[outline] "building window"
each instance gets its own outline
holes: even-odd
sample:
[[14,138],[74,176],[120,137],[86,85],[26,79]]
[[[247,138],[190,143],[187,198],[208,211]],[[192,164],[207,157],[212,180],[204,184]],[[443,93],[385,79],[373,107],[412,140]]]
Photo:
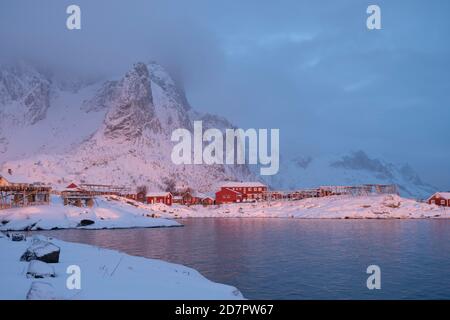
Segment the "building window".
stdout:
[[441,200],[441,205],[445,205],[445,200]]

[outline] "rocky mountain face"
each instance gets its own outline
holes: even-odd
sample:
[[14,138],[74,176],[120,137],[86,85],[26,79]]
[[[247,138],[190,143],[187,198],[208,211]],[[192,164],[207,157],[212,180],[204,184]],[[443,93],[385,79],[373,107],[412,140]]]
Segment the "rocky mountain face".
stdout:
[[50,105],[50,94],[51,84],[44,76],[29,66],[23,63],[18,64],[0,70],[0,105],[3,106],[0,110],[1,117],[5,118],[19,126],[28,125],[32,125],[45,118],[48,109]]
[[126,74],[125,77],[118,82],[113,90],[113,102],[107,112],[102,133],[105,137],[113,139],[123,139],[126,141],[133,141],[141,136],[148,129],[157,132],[161,126],[158,119],[155,116],[155,109],[153,102],[149,72],[145,64],[137,63],[131,71]]
[[282,159],[280,167],[280,172],[278,176],[266,178],[266,181],[275,187],[281,189],[290,189],[316,187],[323,185],[347,185],[370,184],[397,184],[400,194],[404,196],[422,199],[426,198],[435,192],[435,188],[423,182],[410,166],[406,164],[400,165],[387,162],[381,159],[373,158],[369,157],[364,151],[360,150],[343,155],[320,157],[315,158],[308,156],[300,156],[289,159]]
[[[30,181],[41,181],[63,186],[72,181],[133,186],[145,185],[154,190],[162,190],[170,186],[180,188],[190,187],[203,192],[213,191],[218,182],[226,180],[257,180],[257,174],[252,174],[246,165],[173,165],[170,156],[174,143],[170,141],[171,132],[178,128],[185,128],[192,131],[193,121],[202,119],[204,130],[211,128],[225,129],[234,127],[229,121],[216,115],[200,113],[190,106],[183,91],[159,63],[146,63],[137,63],[122,77],[94,83],[85,83],[69,79],[57,80],[24,63],[0,68],[0,175],[9,169]],[[350,185],[372,183],[396,183],[404,196],[423,198],[433,192],[434,188],[424,183],[409,165],[398,165],[370,157],[361,150],[350,154],[318,157],[300,156],[289,159],[282,158],[278,175],[261,177],[275,189],[309,188],[324,185]]]
[[[182,90],[161,66],[153,62],[148,64],[138,63],[120,79],[87,85],[76,90],[63,90],[67,87],[57,83],[30,67],[2,69],[0,111],[2,115],[0,126],[5,129],[0,134],[1,171],[10,170],[30,180],[48,182],[62,186],[71,181],[126,185],[130,186],[147,185],[149,189],[160,190],[175,186],[180,189],[190,187],[200,191],[211,191],[219,181],[255,179],[247,166],[217,165],[173,165],[170,156],[174,143],[170,141],[172,131],[178,128],[192,129],[193,120],[204,120],[203,127],[231,128],[231,123],[217,116],[197,112],[189,105]],[[21,135],[16,133],[20,125]]]

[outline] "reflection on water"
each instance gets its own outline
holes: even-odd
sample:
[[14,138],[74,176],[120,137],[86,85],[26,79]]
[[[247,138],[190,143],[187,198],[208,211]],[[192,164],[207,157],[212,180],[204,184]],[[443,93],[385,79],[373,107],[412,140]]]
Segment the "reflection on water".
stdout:
[[[65,240],[84,243],[123,251],[129,254],[165,260],[195,268],[211,280],[236,286],[249,299],[392,299],[450,298],[450,220],[324,220],[266,219],[228,219],[188,219],[180,221],[186,226],[179,228],[104,230],[63,230],[39,232]],[[382,290],[368,290],[366,286],[366,267],[372,264],[380,265],[382,273]]]

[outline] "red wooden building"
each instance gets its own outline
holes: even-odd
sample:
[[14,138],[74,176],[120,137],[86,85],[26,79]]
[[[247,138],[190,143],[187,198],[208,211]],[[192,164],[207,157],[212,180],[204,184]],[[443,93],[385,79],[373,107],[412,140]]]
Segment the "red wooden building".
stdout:
[[203,205],[213,205],[215,202],[214,198],[213,198],[209,196],[208,196],[204,198],[202,198],[201,203]]
[[198,192],[193,191],[189,191],[182,194],[182,201],[181,203],[185,205],[201,205],[199,204],[206,205],[210,205],[214,204],[214,199],[212,196]]
[[430,204],[435,204],[441,206],[445,206],[450,207],[450,192],[438,192],[434,194],[426,201]]
[[198,195],[194,192],[188,191],[186,192],[184,192],[181,197],[182,197],[182,204],[187,205],[195,205],[200,203],[201,202],[201,198],[197,196]]
[[80,189],[79,186],[74,183],[69,184],[66,188],[66,189],[70,189],[73,190],[78,189],[78,190]]
[[165,204],[169,206],[171,206],[173,202],[173,197],[171,193],[169,192],[155,192],[151,193],[147,193],[146,198],[146,202],[149,204],[153,204],[160,203]]
[[146,202],[146,193],[143,191],[139,191],[141,192],[137,192],[135,197],[136,197],[135,201],[144,202],[142,203]]
[[267,186],[261,183],[257,182],[229,182],[222,185],[220,190],[216,194],[216,204],[239,202],[255,201],[259,200],[263,200],[267,191]]

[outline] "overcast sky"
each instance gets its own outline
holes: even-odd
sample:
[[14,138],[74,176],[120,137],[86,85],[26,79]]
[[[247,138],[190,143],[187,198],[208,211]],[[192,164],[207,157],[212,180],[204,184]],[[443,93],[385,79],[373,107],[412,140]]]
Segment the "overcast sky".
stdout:
[[[36,1],[0,0],[0,56],[2,62],[20,58],[34,61],[63,74],[69,72],[85,77],[105,77],[121,75],[136,61],[157,60],[169,68],[184,85],[190,102],[198,110],[221,114],[242,128],[281,128],[281,152],[287,155],[318,155],[359,149],[393,162],[407,162],[415,168],[424,180],[445,189],[450,189],[450,0],[413,1],[317,0],[301,1],[197,0],[125,1],[72,0]],[[65,8],[70,4],[79,4],[82,12],[82,30],[67,31]],[[369,4],[379,4],[382,15],[382,30],[369,31],[366,27],[366,9]]]

